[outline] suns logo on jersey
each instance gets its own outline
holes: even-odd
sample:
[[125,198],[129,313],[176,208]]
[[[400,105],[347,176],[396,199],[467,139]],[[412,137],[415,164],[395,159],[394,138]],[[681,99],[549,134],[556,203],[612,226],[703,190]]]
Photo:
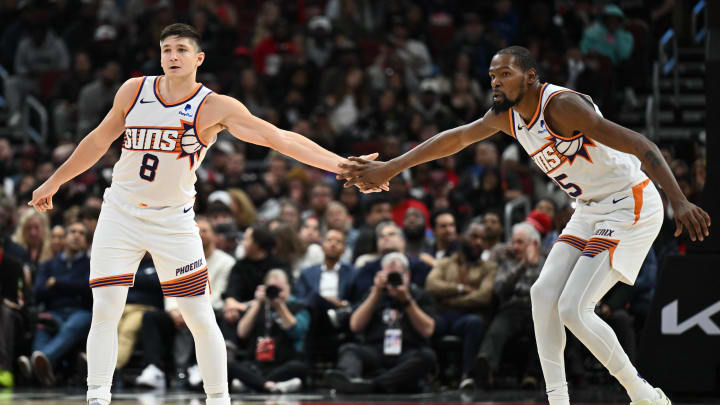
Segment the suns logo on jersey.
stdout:
[[543,132],[547,131],[551,134],[545,138],[548,142],[542,146],[536,151],[530,155],[534,162],[542,169],[544,173],[549,174],[566,162],[572,165],[577,157],[581,157],[587,160],[588,162],[593,163],[587,148],[596,146],[593,142],[582,133],[576,131],[573,136],[568,138],[557,135],[547,129],[543,120],[540,123],[541,128],[539,132]]
[[164,153],[177,153],[177,159],[188,158],[189,166],[190,170],[194,166],[195,160],[199,158],[202,149],[206,147],[200,140],[196,133],[192,123],[182,120],[180,127],[126,127],[123,145],[123,149],[134,151],[148,151]]

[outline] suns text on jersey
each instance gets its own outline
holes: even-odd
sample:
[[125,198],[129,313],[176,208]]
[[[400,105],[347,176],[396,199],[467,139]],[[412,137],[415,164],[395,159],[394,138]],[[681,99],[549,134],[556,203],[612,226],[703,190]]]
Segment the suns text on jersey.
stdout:
[[560,166],[566,158],[556,151],[554,142],[550,141],[535,152],[531,156],[534,162],[547,174]]
[[126,128],[123,145],[123,149],[134,150],[149,150],[163,152],[172,152],[176,151],[179,144],[180,135],[183,130],[163,128]]

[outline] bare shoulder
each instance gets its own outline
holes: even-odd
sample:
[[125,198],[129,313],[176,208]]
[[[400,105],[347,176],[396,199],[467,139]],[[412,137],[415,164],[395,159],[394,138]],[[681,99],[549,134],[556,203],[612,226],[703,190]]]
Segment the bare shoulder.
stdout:
[[143,81],[143,77],[134,77],[136,78],[131,78],[125,81],[116,92],[114,100],[114,107],[118,107],[119,111],[127,109],[132,104],[134,100],[139,91]]
[[562,135],[568,136],[572,135],[575,131],[585,132],[588,128],[594,127],[597,122],[603,118],[597,114],[590,100],[586,99],[583,95],[571,91],[567,91],[559,94],[549,100],[543,112],[546,123],[551,128]]

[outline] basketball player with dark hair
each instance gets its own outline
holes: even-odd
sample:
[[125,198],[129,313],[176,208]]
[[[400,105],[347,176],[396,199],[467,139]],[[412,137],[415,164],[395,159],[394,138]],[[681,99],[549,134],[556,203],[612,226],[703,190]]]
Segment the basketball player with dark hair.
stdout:
[[656,145],[643,136],[605,119],[589,96],[562,87],[540,82],[534,57],[526,48],[514,46],[499,51],[492,59],[489,72],[493,94],[493,106],[483,117],[474,122],[439,133],[403,155],[386,162],[378,162],[352,157],[351,162],[341,165],[345,171],[337,177],[347,180],[346,186],[362,184],[379,186],[405,169],[458,152],[467,146],[501,132],[516,138],[532,159],[554,182],[577,201],[577,209],[550,252],[541,274],[531,290],[532,310],[538,348],[550,405],[568,405],[569,401],[564,365],[565,327],[569,328],[626,389],[633,405],[669,405],[670,401],[660,389],[654,388],[640,377],[609,326],[594,313],[595,305],[617,281],[633,285],[643,261],[662,224],[663,206],[659,194],[649,176],[665,191],[675,214],[677,237],[685,229],[693,241],[709,236],[710,216],[685,198]]
[[90,283],[94,298],[92,323],[87,342],[88,370],[88,402],[92,405],[106,405],[111,401],[110,387],[117,357],[117,326],[138,265],[146,251],[152,254],[165,297],[177,297],[178,307],[194,338],[198,363],[203,379],[208,405],[229,405],[226,348],[209,299],[207,265],[198,228],[194,220],[195,172],[220,131],[227,130],[240,140],[269,147],[307,164],[329,171],[339,172],[338,165],[345,160],[296,133],[282,130],[250,114],[243,104],[231,97],[216,94],[196,81],[197,70],[206,57],[200,48],[200,37],[193,27],[183,24],[172,24],[162,31],[160,40],[162,76],[134,78],[125,82],[117,92],[112,108],[101,123],[85,137],[65,163],[35,191],[29,204],[39,211],[53,209],[52,198],[60,186],[94,165],[122,133],[122,155],[113,169],[112,187],[106,189],[92,247]]

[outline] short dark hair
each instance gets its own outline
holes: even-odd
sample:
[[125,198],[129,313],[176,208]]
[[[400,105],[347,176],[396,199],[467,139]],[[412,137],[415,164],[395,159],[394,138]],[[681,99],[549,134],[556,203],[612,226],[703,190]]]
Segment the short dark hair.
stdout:
[[514,56],[515,58],[514,62],[525,72],[526,72],[530,69],[538,70],[537,63],[533,54],[526,48],[519,46],[511,46],[500,50],[495,54],[501,55],[506,54]]
[[431,226],[433,229],[435,228],[437,219],[439,216],[447,214],[452,216],[454,220],[455,219],[455,215],[454,215],[453,211],[447,208],[445,208],[434,211],[431,216]]
[[370,213],[375,205],[384,204],[390,204],[390,202],[389,198],[383,195],[378,195],[367,200],[367,201],[365,205],[365,213],[368,214]]
[[195,28],[187,24],[179,23],[175,23],[165,27],[162,31],[160,35],[160,42],[171,36],[177,36],[181,38],[187,38],[194,42],[197,51],[200,52],[202,51],[200,44],[201,39],[200,35]]
[[269,254],[271,254],[276,245],[275,237],[268,227],[260,224],[256,224],[251,227],[252,231],[252,240],[260,249]]

